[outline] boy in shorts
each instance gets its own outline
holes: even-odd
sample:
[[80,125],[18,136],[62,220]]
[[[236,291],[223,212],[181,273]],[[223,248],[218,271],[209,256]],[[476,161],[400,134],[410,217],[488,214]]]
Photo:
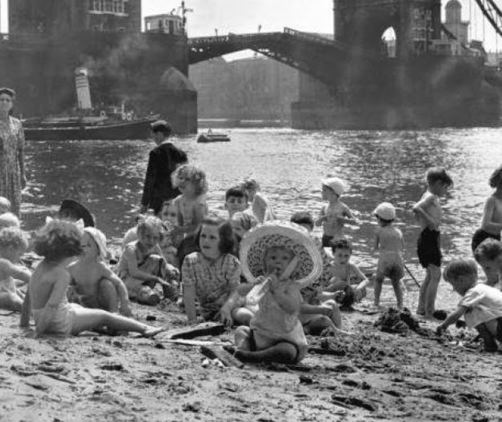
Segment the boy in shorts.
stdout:
[[419,301],[417,310],[417,314],[423,315],[427,318],[433,318],[433,314],[435,310],[435,302],[439,283],[441,275],[440,269],[442,256],[440,246],[440,232],[439,228],[441,223],[442,213],[441,207],[439,201],[439,196],[445,196],[447,189],[454,183],[444,168],[435,167],[429,169],[426,176],[428,188],[417,203],[413,206],[413,211],[417,218],[421,227],[421,231],[417,243],[417,253],[420,263],[426,270],[426,277],[420,288]]

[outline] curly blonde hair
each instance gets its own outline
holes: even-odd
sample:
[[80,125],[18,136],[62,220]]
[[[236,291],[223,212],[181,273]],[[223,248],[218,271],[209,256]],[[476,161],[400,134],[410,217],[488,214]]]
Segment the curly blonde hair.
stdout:
[[179,184],[179,177],[181,176],[193,183],[195,187],[195,194],[198,196],[203,194],[208,191],[208,184],[205,172],[197,166],[188,164],[184,164],[179,167],[173,172],[172,177],[173,186],[178,188]]

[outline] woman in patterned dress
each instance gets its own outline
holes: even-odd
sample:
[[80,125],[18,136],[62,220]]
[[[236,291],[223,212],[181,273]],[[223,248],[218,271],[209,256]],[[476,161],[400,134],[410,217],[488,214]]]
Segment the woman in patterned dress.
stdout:
[[15,91],[8,88],[0,88],[0,196],[4,196],[10,200],[12,205],[12,212],[19,216],[20,212],[21,196],[21,191],[25,187],[26,183],[24,168],[24,147],[25,141],[23,128],[20,121],[10,115],[15,97]]

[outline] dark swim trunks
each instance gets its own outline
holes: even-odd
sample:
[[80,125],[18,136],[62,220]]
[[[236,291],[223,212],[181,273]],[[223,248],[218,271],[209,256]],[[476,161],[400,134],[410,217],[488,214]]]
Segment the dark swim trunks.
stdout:
[[499,235],[495,235],[487,232],[482,229],[477,229],[472,238],[471,246],[473,253],[479,245],[485,240],[489,238],[494,239],[500,241],[501,239],[500,233]]
[[417,253],[420,263],[422,267],[426,268],[430,265],[434,265],[438,267],[441,265],[442,254],[440,248],[440,232],[437,230],[432,230],[426,227],[420,234],[417,243]]

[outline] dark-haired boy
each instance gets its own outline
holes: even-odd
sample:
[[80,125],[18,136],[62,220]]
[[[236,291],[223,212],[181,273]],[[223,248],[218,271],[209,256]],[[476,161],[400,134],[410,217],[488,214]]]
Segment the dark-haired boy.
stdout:
[[230,219],[238,212],[242,212],[246,211],[249,207],[249,199],[247,191],[239,186],[235,186],[228,189],[225,194],[225,208],[228,212],[228,218]]
[[477,262],[482,268],[487,279],[485,283],[502,291],[502,285],[500,282],[502,271],[502,242],[489,238],[482,242],[474,251],[474,257]]
[[440,269],[442,256],[440,246],[440,227],[442,216],[442,212],[438,197],[446,195],[447,189],[454,183],[444,168],[437,167],[428,169],[426,177],[428,186],[427,190],[422,196],[420,200],[414,205],[413,210],[421,226],[421,231],[417,243],[417,253],[420,263],[426,270],[426,277],[420,288],[419,301],[416,314],[423,315],[427,318],[433,318],[433,314],[435,310],[435,302],[439,283],[441,276],[441,271]]

